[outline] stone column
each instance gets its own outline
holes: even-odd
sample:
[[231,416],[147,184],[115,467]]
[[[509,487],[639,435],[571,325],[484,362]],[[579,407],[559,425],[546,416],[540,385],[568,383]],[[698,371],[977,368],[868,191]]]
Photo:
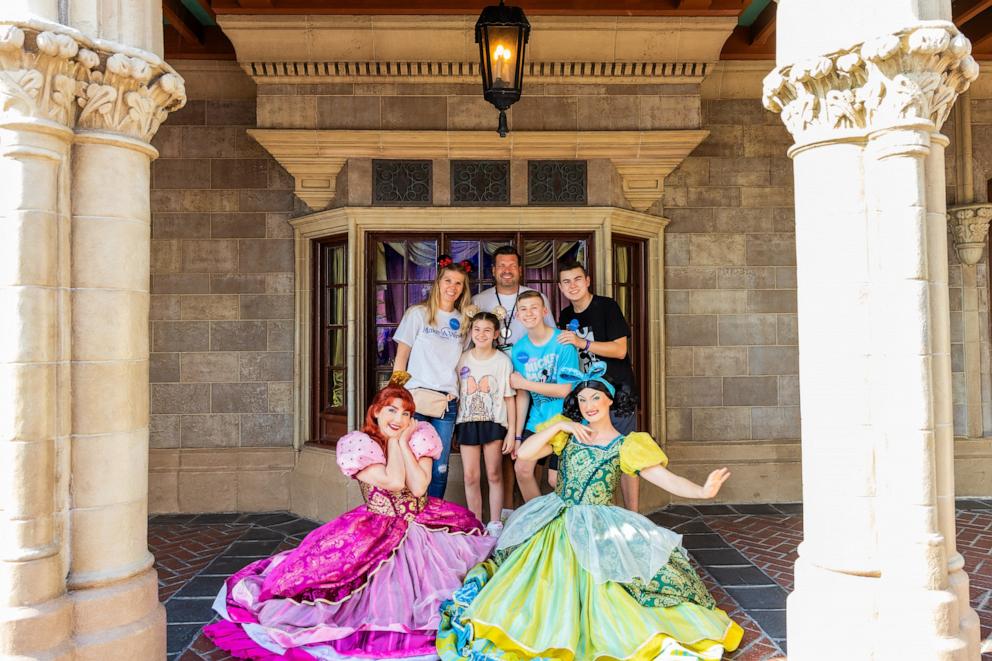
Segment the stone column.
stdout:
[[73,157],[72,184],[72,373],[71,560],[68,583],[75,606],[76,658],[100,659],[129,650],[128,658],[161,658],[165,653],[164,609],[158,603],[157,578],[147,546],[148,407],[148,326],[150,238],[150,161],[158,154],[148,143],[167,112],[184,98],[181,78],[155,67],[154,60],[117,53],[107,58],[105,70],[83,90]]
[[[824,606],[832,627],[845,631],[845,651],[851,659],[976,659],[978,652],[978,622],[968,603],[967,580],[954,546],[953,464],[943,151],[946,140],[937,133],[956,97],[978,75],[968,42],[949,21],[937,21],[943,5],[889,0],[871,3],[841,2],[829,10],[849,19],[811,23],[823,4],[785,0],[779,10],[779,67],[765,79],[765,106],[781,114],[797,144],[790,150],[795,160],[800,363],[804,472],[805,536],[796,570],[796,589],[789,599],[789,659],[822,659]],[[886,29],[862,44],[853,38],[874,25]],[[823,56],[809,50],[811,43],[829,48]],[[799,36],[815,29],[817,38],[805,43]]]
[[962,313],[966,409],[965,429],[968,438],[981,438],[984,434],[982,398],[981,351],[980,338],[982,318],[979,314],[977,268],[984,252],[990,221],[992,217],[992,204],[984,203],[959,206],[950,209],[948,221],[956,255],[961,265]]
[[75,74],[76,43],[51,33],[27,34],[16,26],[0,26],[0,169],[0,423],[0,503],[0,654],[3,658],[70,658],[71,604],[65,597],[64,505],[57,488],[57,476],[68,456],[68,379],[65,328],[68,311],[64,289],[67,279],[67,170],[73,133],[70,127],[74,97],[58,96]]
[[4,507],[0,523],[0,657],[57,659],[159,659],[165,656],[165,613],[157,598],[157,582],[147,542],[149,179],[150,160],[157,153],[148,143],[167,114],[186,100],[182,80],[154,54],[87,37],[71,29],[33,17],[28,22],[0,21],[0,225],[8,228],[0,245],[0,319],[11,331],[0,333],[0,390],[13,393],[0,407]]

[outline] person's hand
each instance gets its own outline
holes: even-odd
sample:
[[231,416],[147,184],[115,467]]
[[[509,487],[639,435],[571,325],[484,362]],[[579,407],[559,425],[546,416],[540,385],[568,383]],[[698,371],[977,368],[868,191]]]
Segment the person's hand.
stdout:
[[510,376],[509,382],[511,388],[515,389],[526,389],[526,385],[528,384],[528,380],[524,376],[518,372],[513,372]]
[[410,439],[418,424],[416,420],[410,419],[409,423],[402,429],[398,438],[404,444],[408,446]]
[[507,455],[515,452],[515,440],[513,434],[508,432],[504,439],[503,439],[501,451],[503,455]]
[[561,430],[570,434],[582,442],[587,443],[591,442],[595,434],[592,429],[585,425],[572,421],[558,423]]
[[557,342],[562,345],[569,344],[577,348],[584,345],[585,341],[576,334],[574,332],[565,330],[567,331],[561,331],[557,338]]
[[516,460],[518,453],[523,441],[514,439],[513,444],[513,448],[511,454],[511,459]]
[[730,471],[725,467],[713,471],[709,475],[705,483],[702,487],[702,498],[707,499],[712,499],[717,495],[722,485],[731,475]]

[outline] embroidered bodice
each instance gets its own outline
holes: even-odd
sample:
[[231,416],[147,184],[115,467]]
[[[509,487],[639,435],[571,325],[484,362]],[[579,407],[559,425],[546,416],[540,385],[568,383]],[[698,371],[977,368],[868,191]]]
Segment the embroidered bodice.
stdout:
[[[668,458],[648,434],[634,431],[626,436],[618,436],[605,445],[590,445],[572,438],[568,433],[561,431],[550,442],[552,449],[561,455],[559,468],[560,472],[556,493],[566,505],[604,505],[611,504],[618,485],[621,473],[636,474],[643,469],[657,465],[667,466]],[[555,418],[544,424],[553,424],[560,418]]]
[[427,506],[427,496],[416,497],[407,489],[397,492],[393,492],[376,487],[363,482],[359,481],[362,494],[368,511],[385,516],[401,517],[408,521],[412,521]]
[[621,472],[620,465],[620,448],[623,437],[619,436],[604,446],[588,445],[573,439],[565,446],[561,454],[559,469],[560,473],[556,493],[567,505],[586,504],[611,504],[618,485]]

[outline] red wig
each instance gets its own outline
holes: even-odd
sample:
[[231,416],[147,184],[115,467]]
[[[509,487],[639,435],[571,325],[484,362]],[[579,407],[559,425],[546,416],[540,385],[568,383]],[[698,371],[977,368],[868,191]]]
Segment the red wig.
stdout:
[[361,431],[367,434],[382,448],[383,452],[387,453],[387,443],[380,431],[376,418],[380,411],[392,401],[396,399],[401,400],[403,409],[413,414],[415,410],[415,404],[412,396],[406,388],[397,385],[389,384],[377,393],[367,410],[364,425]]

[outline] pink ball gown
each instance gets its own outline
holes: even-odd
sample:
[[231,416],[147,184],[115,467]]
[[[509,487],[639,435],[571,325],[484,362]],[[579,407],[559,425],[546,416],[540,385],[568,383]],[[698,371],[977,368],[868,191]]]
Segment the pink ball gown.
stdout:
[[[309,661],[313,660],[435,658],[435,637],[440,618],[439,606],[460,586],[468,570],[488,556],[496,540],[483,534],[482,524],[465,508],[434,497],[416,497],[408,490],[391,492],[360,482],[365,504],[312,531],[297,548],[254,562],[228,578],[213,607],[224,618],[203,630],[216,645],[240,659]],[[337,443],[337,462],[342,471],[351,478],[366,467],[387,462],[381,447],[363,432],[351,432]],[[420,422],[409,442],[415,457],[439,457],[441,441],[429,424]]]

